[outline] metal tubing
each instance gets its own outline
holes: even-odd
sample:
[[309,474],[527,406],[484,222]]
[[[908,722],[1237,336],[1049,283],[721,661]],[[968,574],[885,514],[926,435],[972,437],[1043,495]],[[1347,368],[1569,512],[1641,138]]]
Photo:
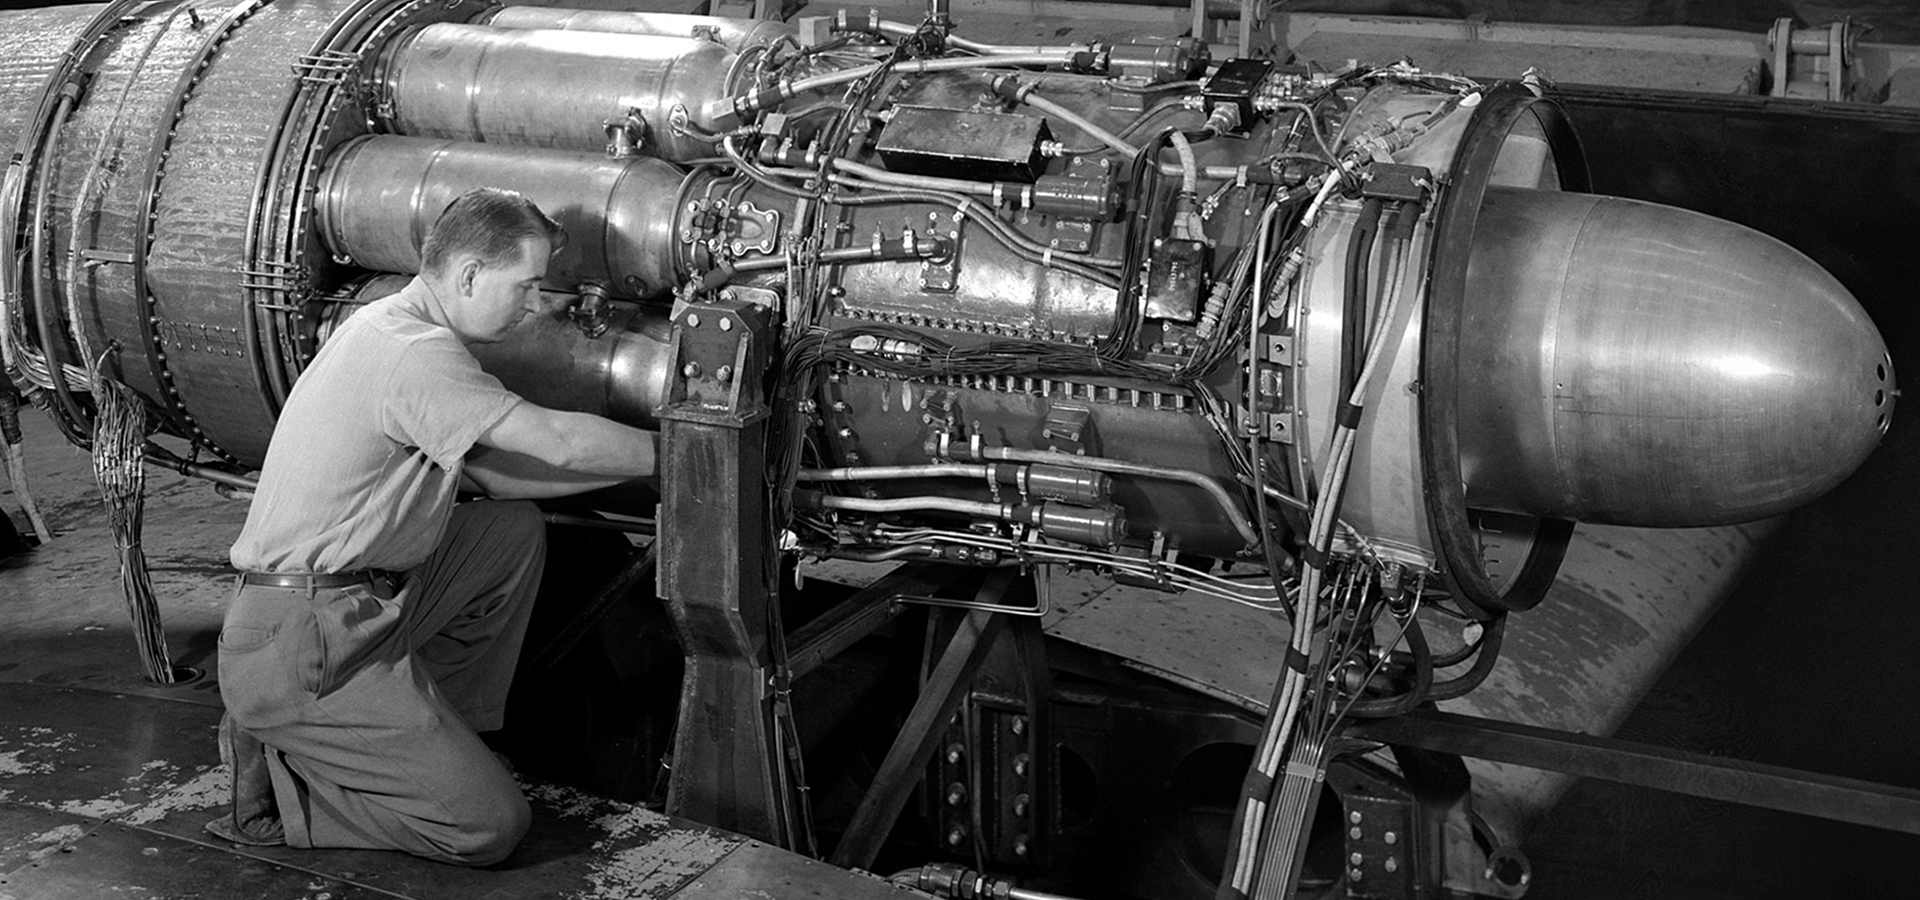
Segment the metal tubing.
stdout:
[[608,146],[607,127],[635,113],[645,123],[640,152],[678,162],[714,155],[712,144],[673,130],[668,122],[677,106],[705,130],[714,131],[711,122],[698,120],[702,109],[728,93],[728,73],[737,55],[719,44],[687,38],[577,31],[507,29],[445,22],[421,28],[394,43],[383,56],[382,82],[392,102],[386,124],[395,132],[412,136],[597,151]]
[[1140,153],[1141,148],[1135,146],[1082,115],[1028,89],[1020,98],[1028,105],[1076,128],[1114,149],[1130,159]]
[[[958,35],[948,34],[943,39],[945,44],[956,49],[985,56],[1001,56],[1043,54],[1063,52],[1079,53],[1090,52],[1092,48],[1086,44],[1046,45],[1014,45],[996,44],[972,40]],[[878,23],[880,33],[894,37],[909,37],[919,32],[919,26],[900,22],[883,20]]]
[[917,511],[939,511],[1011,521],[1015,519],[1012,508],[1002,504],[935,496],[880,499],[819,495],[819,502],[823,507],[861,512],[882,513]]
[[1082,456],[1057,452],[982,446],[972,450],[978,458],[1015,462],[1037,463],[1087,469],[1114,474],[1179,481],[1199,487],[1211,496],[1249,545],[1257,545],[1259,538],[1251,523],[1235,503],[1232,497],[1218,480],[1198,472],[1170,467],[1154,466],[1098,457]]
[[506,29],[549,29],[697,39],[717,43],[737,53],[753,46],[767,45],[794,33],[793,27],[785,22],[687,14],[522,6],[508,6],[491,10],[473,20],[474,24]]
[[[63,318],[58,310],[46,257],[49,238],[51,180],[44,168],[37,184],[33,203],[29,261],[41,351],[51,374],[50,381],[64,422],[85,425],[90,421],[75,399],[66,378],[57,325]],[[54,143],[59,140],[68,117],[75,104],[77,94],[69,89],[62,96],[46,134],[44,157],[51,157]],[[82,367],[90,365],[93,361],[81,359],[75,365]],[[82,323],[72,323],[73,328],[83,327]]]
[[676,195],[684,176],[671,164],[652,158],[609,159],[601,155],[381,135],[354,139],[333,154],[317,182],[317,225],[329,249],[363,267],[412,274],[419,270],[419,247],[430,225],[453,199],[471,189],[487,185],[518,190],[561,222],[569,238],[550,263],[547,284],[565,291],[586,280],[602,281],[620,296],[648,296],[666,291],[678,280],[672,264]]
[[[1065,66],[1073,64],[1076,52],[1061,50],[1052,52],[987,57],[968,57],[903,61],[891,66],[891,73],[901,75],[953,71],[1000,66]],[[791,82],[783,87],[782,93],[788,97],[852,82],[864,77],[881,66],[875,63],[810,77]]]
[[790,649],[788,663],[790,677],[797,679],[813,671],[895,617],[902,608],[894,599],[904,594],[919,594],[934,591],[951,580],[953,574],[943,566],[919,563],[901,566],[794,631],[788,638]]
[[855,162],[847,159],[837,158],[832,160],[834,167],[848,174],[885,185],[981,196],[991,196],[995,189],[995,183],[892,172],[888,170]]
[[799,481],[834,481],[889,480],[934,477],[952,477],[985,478],[989,473],[989,466],[952,463],[937,463],[924,465],[875,466],[858,466],[821,469],[801,469],[797,475]]

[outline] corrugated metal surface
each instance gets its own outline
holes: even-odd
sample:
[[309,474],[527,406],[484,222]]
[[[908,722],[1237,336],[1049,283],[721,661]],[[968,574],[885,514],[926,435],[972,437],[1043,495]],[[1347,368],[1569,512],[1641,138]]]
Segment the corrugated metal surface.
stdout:
[[37,99],[37,86],[43,83],[77,35],[98,10],[99,6],[77,6],[14,11],[0,13],[0,147],[10,154],[27,119],[33,115]]
[[[178,73],[207,35],[193,28],[180,3],[160,3],[142,9],[136,20],[106,35],[90,87],[55,140],[44,172],[52,179],[53,199],[49,225],[54,236],[49,262],[66,298],[66,254],[72,249],[128,254],[146,225],[141,211],[147,149],[165,125],[163,106]],[[92,314],[85,324],[96,354],[116,339],[123,348],[107,360],[120,380],[151,398],[162,396],[141,335],[148,312],[135,290],[131,265],[109,264],[80,270],[80,290],[95,299],[81,306]],[[70,233],[76,205],[84,205],[80,235]]]
[[275,141],[281,113],[299,81],[290,64],[309,51],[325,28],[350,4],[345,0],[301,1],[269,3],[249,12],[227,37],[193,89],[161,170],[148,276],[174,381],[201,426],[222,448],[241,457],[257,459],[263,454],[273,421],[246,349],[249,338],[240,270],[248,265],[244,246],[259,168]]

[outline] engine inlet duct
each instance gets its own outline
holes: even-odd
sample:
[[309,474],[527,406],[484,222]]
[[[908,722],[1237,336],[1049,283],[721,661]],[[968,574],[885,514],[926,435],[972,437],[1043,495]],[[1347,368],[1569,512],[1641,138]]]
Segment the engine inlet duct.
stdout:
[[[0,265],[7,374],[81,432],[90,408],[77,336],[107,351],[105,370],[146,397],[167,429],[239,468],[259,463],[281,401],[332,325],[415,269],[423,231],[452,197],[482,184],[523,190],[568,227],[547,287],[577,305],[487,353],[487,368],[528,395],[645,424],[686,375],[668,364],[681,310],[718,300],[768,309],[781,337],[770,377],[780,411],[767,476],[808,500],[782,511],[790,549],[825,556],[1090,565],[1167,588],[1198,587],[1271,606],[1277,593],[1254,591],[1177,561],[1212,558],[1284,571],[1331,557],[1441,585],[1482,609],[1524,609],[1542,596],[1574,521],[1666,527],[1742,522],[1802,505],[1852,472],[1888,427],[1895,382],[1883,341],[1845,289],[1803,256],[1755,231],[1679,210],[1588,194],[1579,145],[1550,97],[1398,65],[1310,75],[1255,60],[1214,61],[1195,41],[1019,47],[978,43],[948,29],[842,14],[788,24],[627,13],[349,0],[242,3],[210,30],[168,1],[6,14],[15,60],[0,76],[0,143],[19,153],[0,194],[0,225],[18,251]],[[126,158],[105,178],[93,156],[102,132],[123,135]]]

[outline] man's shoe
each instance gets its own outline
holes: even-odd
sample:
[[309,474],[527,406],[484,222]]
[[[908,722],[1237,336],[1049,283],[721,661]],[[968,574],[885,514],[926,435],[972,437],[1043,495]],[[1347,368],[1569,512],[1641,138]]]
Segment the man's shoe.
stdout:
[[283,827],[277,811],[263,743],[232,723],[230,716],[223,714],[219,727],[220,757],[232,775],[231,808],[229,813],[206,823],[205,828],[209,833],[236,844],[257,847],[286,845]]

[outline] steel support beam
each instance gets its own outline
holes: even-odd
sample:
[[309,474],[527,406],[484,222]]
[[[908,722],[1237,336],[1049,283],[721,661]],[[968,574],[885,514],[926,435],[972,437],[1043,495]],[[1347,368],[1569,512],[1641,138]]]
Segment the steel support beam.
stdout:
[[1603,780],[1920,835],[1920,790],[1621,741],[1433,711],[1422,711],[1400,717],[1356,722],[1347,729],[1348,736]]
[[[830,862],[840,867],[869,868],[927,766],[943,732],[967,694],[967,686],[1004,627],[1005,616],[974,609],[960,623],[874,779],[857,808]],[[998,570],[990,574],[979,598],[986,603],[997,603],[1014,575],[1013,570]]]
[[666,812],[788,847],[788,804],[779,766],[772,692],[773,632],[768,570],[778,556],[766,528],[765,431],[769,410],[759,388],[772,340],[766,311],[747,303],[692,304],[674,317],[671,399],[658,410],[660,487],[658,593],[666,601],[686,656]]

